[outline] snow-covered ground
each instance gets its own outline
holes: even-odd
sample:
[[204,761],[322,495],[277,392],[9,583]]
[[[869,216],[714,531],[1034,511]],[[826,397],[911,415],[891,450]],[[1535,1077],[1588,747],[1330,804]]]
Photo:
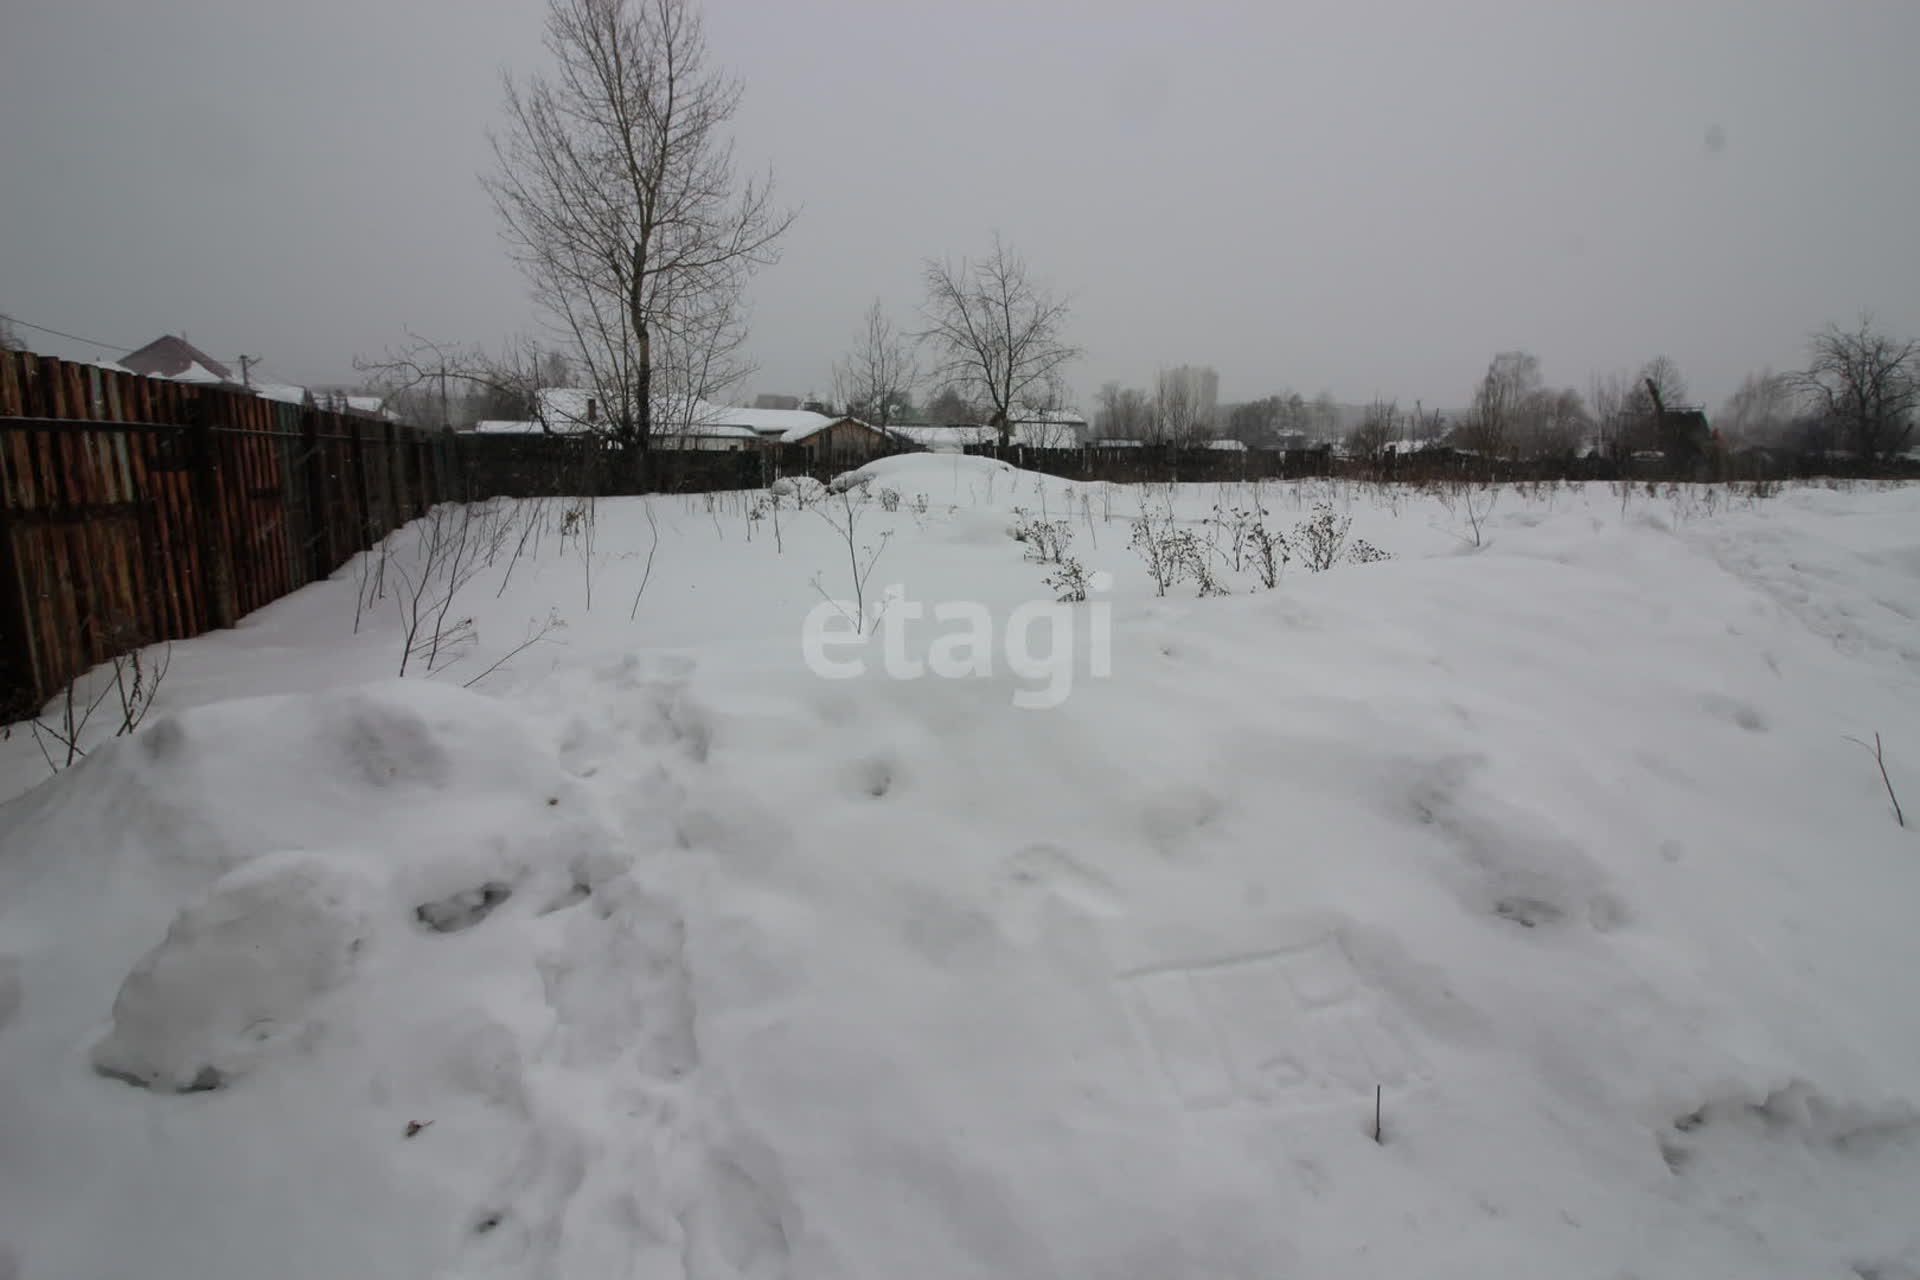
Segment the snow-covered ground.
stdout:
[[[978,459],[922,456],[875,464],[867,501],[750,512],[755,495],[602,501],[589,514],[510,503],[469,531],[486,552],[442,619],[443,652],[401,666],[404,612],[430,525],[394,536],[382,596],[359,613],[378,555],[216,634],[180,645],[145,725],[51,779],[29,733],[1,744],[0,928],[0,1277],[869,1277],[1916,1277],[1920,1260],[1920,488],[1794,488],[1763,500],[1719,491],[1499,493],[1475,548],[1462,502],[1336,486],[1077,487]],[[1208,515],[1260,505],[1289,537],[1322,499],[1394,560],[1309,573],[1296,560],[1271,592]],[[882,626],[863,677],[827,680],[802,659],[807,614],[849,586],[848,510],[870,602],[895,583],[930,616]],[[1170,501],[1183,530],[1212,541],[1227,597],[1155,596],[1127,522]],[[1072,556],[1104,579],[1046,670],[1049,588],[1007,529],[1022,519],[1070,519]],[[995,623],[991,676],[891,678],[883,648],[927,658],[946,635],[932,605],[979,604]],[[1901,830],[1868,750],[1877,731],[1910,827]],[[1071,673],[1071,691],[1051,710],[1013,704]]]

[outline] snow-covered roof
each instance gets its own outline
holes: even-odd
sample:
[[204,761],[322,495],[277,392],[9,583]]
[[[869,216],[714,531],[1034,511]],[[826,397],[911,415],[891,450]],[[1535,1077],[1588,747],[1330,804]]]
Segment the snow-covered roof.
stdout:
[[[168,334],[120,358],[119,364],[129,371],[147,376],[163,377],[192,382],[223,382],[232,380],[231,369],[181,337]],[[204,376],[189,376],[197,364]]]
[[1137,439],[1123,438],[1100,438],[1088,441],[1088,447],[1105,449],[1110,448],[1122,448],[1143,447],[1143,442]]
[[658,425],[653,428],[653,434],[667,436],[758,440],[762,438],[760,433],[748,427],[706,422],[692,422],[677,424]]
[[885,435],[886,433],[858,419],[846,416],[838,417],[827,417],[823,415],[811,415],[821,419],[817,423],[797,425],[783,432],[780,437],[781,442],[789,444],[801,442],[822,431],[842,423],[849,423],[877,435]]
[[305,387],[286,384],[255,383],[252,388],[259,397],[281,403],[300,405],[306,403],[308,396]]
[[186,368],[174,374],[164,375],[172,380],[195,384],[214,385],[225,383],[229,380],[194,360]]
[[535,393],[539,417],[547,423],[556,434],[588,429],[590,424],[602,416],[595,392],[591,389],[573,388],[539,388]]
[[477,434],[501,435],[524,434],[540,434],[544,431],[539,423],[531,421],[497,420],[482,420],[475,423],[472,431]]
[[701,402],[701,420],[721,425],[745,427],[761,435],[779,435],[784,439],[790,432],[803,431],[808,434],[837,420],[827,415],[805,410],[757,409],[717,405]]
[[1244,442],[1234,439],[1215,439],[1207,441],[1205,447],[1211,450],[1240,452],[1248,449]]
[[1036,409],[1022,406],[1015,409],[1011,420],[1017,424],[1025,423],[1084,426],[1088,420],[1076,410],[1066,409]]

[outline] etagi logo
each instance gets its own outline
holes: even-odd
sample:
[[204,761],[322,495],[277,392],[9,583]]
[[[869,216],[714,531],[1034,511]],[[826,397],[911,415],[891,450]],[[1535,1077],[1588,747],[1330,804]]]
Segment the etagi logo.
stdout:
[[[1036,689],[1016,689],[1011,704],[1020,709],[1050,709],[1060,705],[1072,694],[1080,648],[1076,641],[1083,620],[1087,632],[1086,675],[1097,679],[1111,675],[1111,603],[1098,599],[1082,605],[1033,600],[1014,607],[999,626],[990,607],[977,601],[944,601],[931,604],[908,597],[903,586],[892,585],[863,617],[854,601],[825,600],[810,610],[803,623],[802,652],[808,669],[826,680],[864,677],[877,648],[882,673],[896,680],[993,678],[1001,661],[1016,678],[1041,685]],[[1095,573],[1089,577],[1090,592],[1104,592],[1112,586],[1111,574]]]

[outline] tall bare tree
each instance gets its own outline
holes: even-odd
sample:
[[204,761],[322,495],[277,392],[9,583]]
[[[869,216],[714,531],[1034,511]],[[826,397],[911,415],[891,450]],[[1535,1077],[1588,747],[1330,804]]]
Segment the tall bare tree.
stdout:
[[973,424],[980,415],[975,404],[957,387],[949,384],[942,386],[929,398],[925,407],[925,420],[934,425]]
[[1361,422],[1347,437],[1346,446],[1351,454],[1369,462],[1377,461],[1386,454],[1390,445],[1400,437],[1401,418],[1395,401],[1377,398],[1367,406]]
[[1001,445],[1009,444],[1017,409],[1024,398],[1047,387],[1081,352],[1064,339],[1069,304],[1034,279],[1024,258],[995,234],[991,252],[978,262],[928,260],[924,267],[926,331],[922,335],[936,353],[935,376],[959,387],[963,394],[991,409],[989,424],[999,433]]
[[891,321],[877,298],[866,312],[863,329],[853,347],[834,367],[834,394],[848,413],[883,428],[893,423],[909,406],[920,376],[911,341]]
[[1563,458],[1576,454],[1589,434],[1592,425],[1581,395],[1573,389],[1539,388],[1521,403],[1515,444],[1520,455],[1535,458]]
[[630,456],[645,457],[657,417],[688,417],[697,401],[744,375],[742,291],[752,272],[777,260],[777,242],[794,215],[775,206],[771,176],[737,182],[731,144],[724,131],[740,103],[742,84],[710,65],[702,22],[691,0],[549,0],[545,41],[554,68],[550,75],[505,81],[506,128],[492,139],[497,166],[486,182],[516,260],[599,405],[604,429]]
[[1619,455],[1629,450],[1630,422],[1634,391],[1632,382],[1625,372],[1616,370],[1605,374],[1597,373],[1591,375],[1587,399],[1596,434],[1596,444],[1602,454]]
[[1522,432],[1525,407],[1542,386],[1537,357],[1522,350],[1498,353],[1492,360],[1475,393],[1472,406],[1454,433],[1459,447],[1491,457],[1504,456],[1515,447]]
[[1795,392],[1789,379],[1767,368],[1758,373],[1747,375],[1719,412],[1717,424],[1727,439],[1745,445],[1771,445],[1781,442],[1789,433],[1793,424]]
[[1322,390],[1307,407],[1310,434],[1322,441],[1330,443],[1338,440],[1342,421],[1342,410],[1330,390]]
[[1154,441],[1180,447],[1191,447],[1211,437],[1211,408],[1203,384],[1187,367],[1163,371],[1157,375],[1154,393],[1154,425],[1151,436]]
[[0,351],[20,351],[25,350],[25,345],[18,337],[9,317],[0,314]]
[[1117,382],[1110,381],[1102,385],[1096,396],[1095,435],[1104,439],[1145,440],[1151,435],[1153,427],[1153,404],[1146,392],[1137,388],[1124,388]]
[[1920,407],[1920,341],[1894,339],[1877,328],[1871,316],[1862,316],[1855,329],[1845,330],[1831,324],[1812,338],[1809,367],[1790,376],[1792,383],[1806,395],[1851,450],[1869,462],[1901,451],[1913,434],[1913,416]]

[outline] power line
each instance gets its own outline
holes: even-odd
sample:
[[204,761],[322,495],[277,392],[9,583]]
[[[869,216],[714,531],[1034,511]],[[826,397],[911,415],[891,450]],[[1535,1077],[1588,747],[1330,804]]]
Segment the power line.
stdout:
[[99,342],[95,340],[44,326],[34,324],[4,313],[0,313],[0,319],[14,325],[78,342],[105,350],[124,352],[131,349],[121,345]]

